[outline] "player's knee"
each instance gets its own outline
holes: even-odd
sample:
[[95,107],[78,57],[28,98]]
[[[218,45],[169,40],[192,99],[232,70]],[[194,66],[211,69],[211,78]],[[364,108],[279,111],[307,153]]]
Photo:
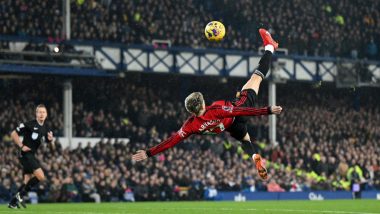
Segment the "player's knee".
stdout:
[[250,78],[251,81],[256,85],[261,83],[264,78],[262,77],[264,76],[261,76],[255,73],[253,73]]
[[25,184],[30,180],[32,176],[28,175],[24,175],[24,184]]
[[263,79],[259,75],[255,74],[253,74],[248,82],[243,86],[242,90],[249,89],[250,89],[254,90],[256,94],[258,94],[259,88],[261,83]]
[[44,173],[38,173],[40,174],[36,175],[37,179],[41,182],[45,181],[46,177],[45,177]]
[[45,180],[46,179],[44,173],[41,171],[35,173],[35,177],[41,182]]
[[41,182],[45,181],[46,179],[47,178],[43,175],[36,178]]

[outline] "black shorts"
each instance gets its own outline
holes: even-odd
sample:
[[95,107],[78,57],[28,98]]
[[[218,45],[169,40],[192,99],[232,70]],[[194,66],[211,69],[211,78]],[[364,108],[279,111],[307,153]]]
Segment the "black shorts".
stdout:
[[23,168],[23,174],[33,174],[33,173],[36,169],[41,168],[40,164],[36,157],[31,153],[23,153],[19,158],[21,164]]
[[[237,116],[239,117],[235,117],[235,119],[233,123],[227,130],[230,134],[233,137],[238,140],[242,140],[247,133],[248,132],[247,128],[247,124],[246,124],[249,118],[250,117],[244,116]],[[245,89],[240,92],[240,96],[236,98],[236,99],[233,103],[234,106],[245,107],[254,107],[257,102],[257,96],[256,92],[252,89]]]

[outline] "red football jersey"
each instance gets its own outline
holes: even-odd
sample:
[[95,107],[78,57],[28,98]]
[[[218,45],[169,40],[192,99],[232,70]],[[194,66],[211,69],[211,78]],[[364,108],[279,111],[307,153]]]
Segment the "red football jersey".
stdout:
[[238,107],[233,105],[230,101],[223,101],[216,101],[211,105],[206,107],[206,110],[204,114],[200,116],[192,116],[189,118],[187,120],[180,129],[170,137],[159,144],[147,150],[148,156],[153,156],[165,150],[174,146],[182,140],[194,134],[216,134],[220,133],[229,128],[232,124],[236,116],[253,116],[266,115],[270,114],[270,107],[257,108],[249,107]]

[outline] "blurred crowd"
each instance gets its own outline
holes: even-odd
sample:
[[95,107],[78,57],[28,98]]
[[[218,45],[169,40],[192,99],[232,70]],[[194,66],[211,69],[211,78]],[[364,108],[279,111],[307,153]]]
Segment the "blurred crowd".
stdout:
[[[47,181],[39,185],[36,191],[41,201],[109,201],[160,200],[202,199],[209,196],[210,191],[265,191],[352,190],[353,185],[359,185],[362,190],[380,190],[380,117],[378,89],[369,88],[349,89],[336,89],[334,85],[328,83],[316,84],[290,83],[278,86],[277,102],[285,108],[283,114],[278,117],[278,142],[272,145],[267,142],[268,122],[267,117],[254,117],[249,123],[250,134],[256,139],[269,171],[269,180],[263,181],[259,179],[254,165],[241,148],[238,142],[225,134],[214,136],[192,136],[172,149],[141,163],[132,163],[131,156],[132,152],[155,145],[177,130],[188,115],[183,105],[184,96],[193,91],[200,91],[204,93],[207,104],[222,98],[233,98],[237,89],[245,83],[246,79],[236,78],[224,80],[217,77],[187,77],[172,75],[154,75],[132,74],[124,79],[102,79],[90,78],[73,80],[73,108],[74,136],[87,137],[100,137],[104,139],[93,147],[83,141],[77,148],[70,149],[59,146],[52,152],[49,147],[43,147],[37,154],[48,177]],[[48,124],[53,128],[58,144],[63,128],[62,103],[62,80],[57,78],[40,78],[42,79],[2,80],[0,86],[0,107],[5,110],[0,113],[0,129],[4,155],[0,159],[1,174],[0,183],[0,200],[7,200],[20,184],[22,178],[17,159],[17,149],[9,138],[9,134],[19,122],[33,119],[35,105],[42,102],[48,106]],[[260,107],[267,104],[266,84],[260,90]],[[130,143],[118,141],[111,144],[107,139],[111,137],[130,138]]]
[[[257,27],[262,23],[271,30],[275,38],[279,40],[280,46],[289,50],[291,54],[314,56],[339,56],[357,58],[379,59],[380,17],[380,2],[376,0],[312,0],[308,1],[296,0],[261,0],[257,1],[245,0],[236,1],[232,0],[212,0],[208,1],[196,0],[182,0],[178,1],[166,0],[159,1],[151,0],[71,0],[71,39],[78,40],[93,40],[115,42],[126,44],[151,44],[153,39],[159,39],[170,40],[173,45],[200,48],[212,47],[256,51],[262,41],[258,38]],[[62,35],[62,2],[58,0],[31,1],[19,0],[5,0],[0,2],[0,34],[39,37],[47,38],[49,42],[60,42],[65,39]],[[227,35],[224,42],[219,43],[212,43],[205,40],[204,33],[204,27],[210,20],[220,20],[226,25]]]

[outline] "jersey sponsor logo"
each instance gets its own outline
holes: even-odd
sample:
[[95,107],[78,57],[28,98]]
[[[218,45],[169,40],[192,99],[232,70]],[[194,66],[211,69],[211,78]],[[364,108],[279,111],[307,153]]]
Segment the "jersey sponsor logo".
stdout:
[[202,124],[200,128],[199,129],[200,132],[204,131],[206,129],[210,126],[212,126],[218,123],[220,123],[220,120],[211,120],[209,121],[208,121]]
[[38,137],[38,133],[34,132],[33,132],[31,137],[32,137],[33,140],[36,140]]
[[232,112],[233,108],[233,106],[222,106],[222,108],[223,110],[228,112]]
[[183,131],[182,127],[178,132],[178,133],[183,139],[187,134],[187,133]]

